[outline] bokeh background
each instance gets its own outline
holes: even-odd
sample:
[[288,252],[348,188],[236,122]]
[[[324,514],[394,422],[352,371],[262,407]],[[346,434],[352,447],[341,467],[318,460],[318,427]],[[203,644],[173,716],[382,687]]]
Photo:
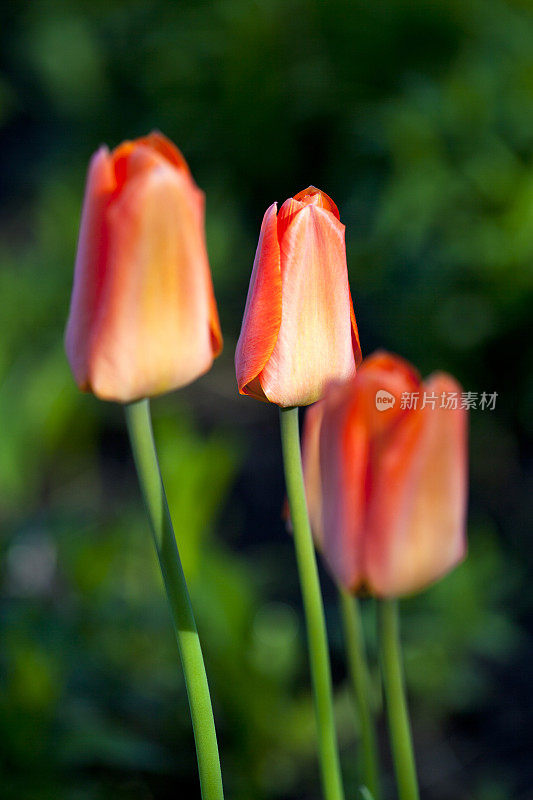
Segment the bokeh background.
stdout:
[[[533,768],[528,739],[533,719],[531,540],[533,371],[531,318],[533,275],[533,5],[527,0],[215,0],[13,1],[3,5],[0,33],[0,781],[3,800],[138,800],[199,796],[193,743],[176,647],[126,439],[122,410],[76,391],[62,347],[86,165],[94,149],[159,128],[179,144],[207,198],[208,245],[225,339],[225,353],[197,384],[153,403],[156,432],[173,516],[203,640],[222,750],[227,797],[236,800],[317,800],[320,796],[301,606],[292,546],[280,518],[283,495],[276,409],[236,394],[232,362],[261,218],[266,207],[314,183],[335,198],[346,226],[350,277],[364,353],[383,346],[410,358],[424,374],[438,368],[452,371],[469,391],[498,391],[496,410],[471,412],[470,556],[465,564],[425,594],[403,603],[405,658],[423,795],[428,800],[526,800],[533,797]],[[356,724],[348,690],[335,590],[323,572],[347,797],[357,797]],[[374,608],[363,604],[372,657],[375,661]],[[390,792],[390,755],[382,722],[381,747]]]

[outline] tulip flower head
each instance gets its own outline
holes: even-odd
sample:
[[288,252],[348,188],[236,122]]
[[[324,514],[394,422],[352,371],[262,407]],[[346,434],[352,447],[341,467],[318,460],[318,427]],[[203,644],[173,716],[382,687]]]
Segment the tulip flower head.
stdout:
[[102,399],[126,402],[170,391],[189,383],[207,371],[223,346],[204,238],[204,196],[195,184],[183,156],[171,142],[158,132],[139,139],[125,142],[110,153],[104,145],[96,152],[90,163],[83,207],[69,318],[66,333],[66,351],[75,379],[82,390],[91,391]]
[[321,397],[326,385],[333,380],[345,380],[353,376],[362,356],[348,280],[343,226],[336,205],[326,194],[312,186],[284,202],[278,213],[276,202],[267,209],[262,223],[235,360],[239,392],[286,407],[310,404]]
[[[303,447],[304,473],[310,518],[315,538],[335,579],[348,591],[367,591],[379,597],[394,597],[418,591],[438,579],[464,558],[466,552],[465,523],[467,476],[467,417],[459,402],[461,388],[451,376],[438,372],[422,382],[417,372],[402,359],[385,353],[377,353],[363,362],[353,380],[329,387],[324,399],[308,410],[305,421]],[[402,396],[417,401],[402,402]]]

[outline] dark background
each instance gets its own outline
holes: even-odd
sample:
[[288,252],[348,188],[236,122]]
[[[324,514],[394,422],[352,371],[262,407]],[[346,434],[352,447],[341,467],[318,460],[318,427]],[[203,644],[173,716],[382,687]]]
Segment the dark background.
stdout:
[[[262,213],[273,200],[281,201],[312,183],[334,197],[346,225],[350,279],[364,354],[383,346],[408,358],[425,374],[437,368],[452,371],[468,391],[498,391],[496,410],[471,412],[470,555],[465,564],[425,594],[403,603],[406,667],[423,795],[426,800],[525,800],[532,797],[533,770],[528,739],[533,717],[532,661],[531,510],[533,211],[533,8],[530,2],[487,0],[223,0],[219,2],[15,1],[4,5],[0,37],[0,589],[0,794],[6,800],[141,800],[199,796],[191,729],[173,635],[126,440],[122,410],[76,391],[62,347],[86,165],[93,150],[159,128],[179,144],[207,198],[208,244],[226,349],[207,376],[185,390],[153,401],[153,413],[168,494],[206,654],[229,800],[318,800],[320,794],[300,599],[291,540],[279,519],[283,496],[276,409],[237,395],[232,362]],[[347,798],[356,798],[356,725],[347,686],[335,589],[323,573]],[[365,619],[374,663],[374,608],[365,600]],[[390,776],[390,759],[384,725],[380,727],[383,761]]]

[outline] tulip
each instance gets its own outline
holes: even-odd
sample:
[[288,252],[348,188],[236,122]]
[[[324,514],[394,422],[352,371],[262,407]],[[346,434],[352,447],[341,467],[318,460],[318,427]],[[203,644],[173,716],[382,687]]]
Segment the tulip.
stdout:
[[[422,382],[417,372],[402,359],[385,353],[378,353],[364,361],[354,378],[343,385],[331,385],[323,400],[308,411],[304,429],[303,455],[306,489],[311,522],[316,542],[337,582],[348,592],[367,591],[379,597],[396,597],[420,590],[444,575],[466,555],[465,526],[467,471],[467,414],[460,404],[461,388],[451,376],[438,372]],[[417,407],[409,408],[406,399],[417,395]]]
[[284,202],[278,213],[276,202],[267,209],[262,223],[235,360],[239,392],[286,407],[308,405],[321,397],[327,384],[333,380],[345,380],[353,376],[362,356],[348,280],[343,226],[336,205],[326,194],[312,186]]
[[188,384],[207,371],[223,346],[204,238],[204,195],[197,187],[180,151],[160,133],[155,132],[143,138],[125,142],[111,152],[103,145],[93,156],[89,168],[81,222],[70,311],[66,332],[66,351],[76,381],[81,389],[92,392],[102,399],[126,402],[166,392]]

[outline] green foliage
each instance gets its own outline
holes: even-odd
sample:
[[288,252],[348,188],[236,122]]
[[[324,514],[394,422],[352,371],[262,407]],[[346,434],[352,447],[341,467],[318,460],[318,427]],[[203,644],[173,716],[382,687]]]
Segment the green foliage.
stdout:
[[[421,596],[411,599],[406,604],[409,610],[405,626],[407,675],[414,701],[426,707],[423,711],[434,718],[451,712],[470,711],[483,702],[491,687],[490,663],[507,661],[521,644],[522,631],[502,610],[511,595],[521,584],[521,571],[517,565],[505,561],[493,535],[488,530],[471,531],[471,544],[469,558],[452,573]],[[470,654],[467,660],[459,656],[466,651]]]

